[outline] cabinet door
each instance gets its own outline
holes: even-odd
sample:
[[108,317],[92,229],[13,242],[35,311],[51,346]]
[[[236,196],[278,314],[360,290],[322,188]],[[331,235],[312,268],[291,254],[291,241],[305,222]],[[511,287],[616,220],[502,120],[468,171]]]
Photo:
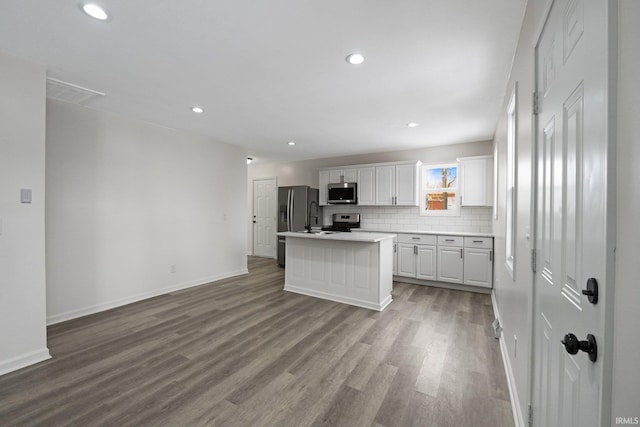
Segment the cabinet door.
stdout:
[[319,204],[323,206],[328,204],[328,185],[330,181],[330,174],[328,170],[324,170],[319,172]]
[[461,175],[461,206],[491,206],[493,203],[493,191],[492,187],[493,181],[493,162],[492,158],[479,158],[475,159],[460,159]]
[[329,177],[330,183],[337,183],[346,182],[344,179],[344,171],[342,170],[333,169],[329,171],[330,173]]
[[416,278],[416,264],[415,245],[411,244],[397,243],[398,250],[397,259],[398,266],[398,270],[397,275],[400,276],[411,277]]
[[491,288],[492,286],[493,264],[492,255],[492,251],[488,249],[466,248],[464,250],[464,284],[469,285]]
[[463,249],[460,247],[444,247],[438,246],[437,261],[437,277],[438,281],[442,281],[456,283],[463,283],[463,260],[462,253]]
[[376,168],[376,184],[375,188],[376,196],[376,205],[393,205],[395,200],[395,166],[381,166]]
[[358,205],[375,205],[375,184],[376,168],[374,167],[358,168],[357,190],[358,194]]
[[342,174],[344,179],[344,182],[357,182],[358,169],[354,168],[350,168],[352,169],[344,169]]
[[401,205],[418,206],[419,202],[418,191],[418,168],[416,164],[407,164],[405,165],[397,165],[395,172],[395,194],[396,198],[395,203],[397,205]]
[[437,280],[436,271],[436,267],[437,251],[436,246],[426,245],[417,245],[417,261],[416,278],[426,280]]

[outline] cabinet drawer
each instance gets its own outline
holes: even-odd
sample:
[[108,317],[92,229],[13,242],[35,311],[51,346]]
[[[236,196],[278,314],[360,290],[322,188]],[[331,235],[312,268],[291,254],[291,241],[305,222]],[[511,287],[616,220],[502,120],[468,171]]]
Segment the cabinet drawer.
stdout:
[[437,236],[433,235],[419,234],[398,234],[397,236],[399,244],[400,243],[424,244],[433,245],[437,245]]
[[493,239],[489,237],[464,237],[464,248],[471,248],[473,247],[478,248],[493,249]]
[[463,245],[463,237],[461,236],[439,235],[438,238],[437,242],[438,246],[451,246],[462,247]]

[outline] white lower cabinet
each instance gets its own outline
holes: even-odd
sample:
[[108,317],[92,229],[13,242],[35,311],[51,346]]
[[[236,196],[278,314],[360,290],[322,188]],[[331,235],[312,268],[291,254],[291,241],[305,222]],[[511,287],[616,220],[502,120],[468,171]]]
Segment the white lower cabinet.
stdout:
[[436,246],[430,245],[416,245],[417,249],[417,258],[416,278],[426,280],[436,280]]
[[397,275],[407,277],[416,277],[416,266],[417,262],[415,252],[415,245],[411,244],[401,243],[397,243],[398,250],[397,257]]
[[400,276],[428,280],[436,280],[436,245],[436,236],[430,235],[404,234],[398,234],[398,268],[397,275]]
[[491,288],[493,280],[493,243],[491,238],[482,238],[464,237],[464,284],[469,285]]
[[438,242],[437,271],[437,280],[442,281],[461,284],[463,283],[463,238],[460,236],[454,236],[438,235]]
[[423,280],[437,281],[488,288],[492,288],[493,280],[493,237],[474,237],[462,236],[409,234],[399,233],[395,244],[394,259],[394,275]]

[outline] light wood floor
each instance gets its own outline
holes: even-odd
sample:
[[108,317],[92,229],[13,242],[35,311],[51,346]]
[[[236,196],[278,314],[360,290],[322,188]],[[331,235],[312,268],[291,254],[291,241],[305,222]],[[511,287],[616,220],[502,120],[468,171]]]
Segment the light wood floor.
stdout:
[[0,425],[155,426],[402,426],[513,426],[513,422],[498,341],[492,337],[491,326],[493,315],[489,296],[400,283],[394,283],[393,303],[381,313],[283,291],[284,272],[271,259],[249,258],[250,274],[158,297],[49,327],[49,346],[53,359],[29,368],[0,377]]

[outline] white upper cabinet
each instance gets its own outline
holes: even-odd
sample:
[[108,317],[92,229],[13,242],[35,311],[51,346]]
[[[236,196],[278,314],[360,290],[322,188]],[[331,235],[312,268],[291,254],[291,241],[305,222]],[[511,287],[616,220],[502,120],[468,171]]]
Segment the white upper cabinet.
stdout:
[[331,169],[329,177],[330,183],[355,182],[357,182],[357,168],[349,168],[347,169]]
[[417,206],[419,203],[419,198],[418,194],[419,190],[419,165],[416,163],[409,164],[397,165],[395,168],[395,185],[396,189],[395,194],[396,196],[395,205]]
[[357,184],[358,202],[359,205],[375,205],[376,201],[375,189],[376,169],[375,167],[366,167],[362,168],[358,168]]
[[328,204],[328,185],[330,182],[330,174],[329,170],[321,170],[319,173],[319,203],[322,207]]
[[378,166],[376,169],[376,190],[375,205],[393,205],[395,201],[395,166]]
[[380,166],[376,166],[376,205],[418,206],[419,202],[418,194],[419,188],[419,170],[420,162]]
[[493,206],[493,156],[476,156],[478,157],[459,158],[461,181],[460,179],[461,206]]
[[327,205],[327,187],[329,183],[357,182],[358,204],[366,206],[382,205],[419,206],[419,191],[420,161],[412,162],[387,163],[335,168],[324,169],[320,171],[319,183],[320,189],[320,205]]

